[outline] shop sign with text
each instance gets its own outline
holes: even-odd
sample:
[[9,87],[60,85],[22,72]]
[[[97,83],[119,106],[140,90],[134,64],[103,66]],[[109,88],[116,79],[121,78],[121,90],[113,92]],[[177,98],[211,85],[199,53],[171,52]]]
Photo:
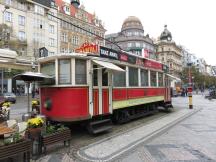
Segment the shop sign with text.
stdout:
[[81,47],[75,50],[75,52],[80,53],[85,53],[98,54],[98,45],[89,43],[84,43]]
[[119,53],[116,51],[115,50],[100,46],[100,56],[103,57],[112,59],[119,60]]

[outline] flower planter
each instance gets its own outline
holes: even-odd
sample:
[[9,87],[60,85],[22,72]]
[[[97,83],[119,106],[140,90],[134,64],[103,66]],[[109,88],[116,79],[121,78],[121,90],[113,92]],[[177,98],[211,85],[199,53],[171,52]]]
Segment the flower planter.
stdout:
[[42,152],[46,152],[46,147],[49,145],[59,142],[64,141],[64,145],[66,145],[66,141],[68,141],[68,145],[70,145],[71,136],[71,132],[70,129],[66,128],[68,129],[64,128],[66,129],[61,130],[51,134],[45,135],[43,135],[41,136],[42,148],[44,151]]
[[28,138],[32,140],[39,140],[41,135],[42,128],[28,128],[28,131],[27,129],[26,134],[27,138]]
[[0,160],[9,158],[22,153],[24,154],[24,159],[23,161],[29,162],[30,160],[30,156],[32,148],[32,142],[29,140],[23,140],[23,141],[16,143],[12,143],[8,145],[0,146]]

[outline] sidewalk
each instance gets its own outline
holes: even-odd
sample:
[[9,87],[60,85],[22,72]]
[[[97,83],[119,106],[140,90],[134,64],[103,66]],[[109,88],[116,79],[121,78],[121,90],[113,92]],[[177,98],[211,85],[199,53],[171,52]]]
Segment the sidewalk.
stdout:
[[103,140],[81,149],[78,153],[81,158],[86,160],[93,161],[109,161],[123,153],[129,150],[159,133],[165,130],[179,122],[189,116],[200,110],[201,109],[195,109],[191,110],[187,109],[182,109],[182,110],[175,112],[169,113],[167,116],[157,120],[153,122],[138,128],[129,131],[125,133],[120,134],[120,135]]

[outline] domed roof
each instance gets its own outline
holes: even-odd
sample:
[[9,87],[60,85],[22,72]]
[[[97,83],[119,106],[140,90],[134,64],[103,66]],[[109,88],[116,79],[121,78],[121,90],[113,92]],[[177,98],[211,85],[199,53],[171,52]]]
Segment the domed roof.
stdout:
[[164,40],[171,41],[172,40],[172,36],[171,32],[167,29],[167,25],[164,26],[164,31],[161,33],[160,40]]
[[123,31],[129,29],[135,29],[135,28],[143,30],[143,27],[141,22],[137,17],[133,16],[130,16],[124,20],[121,31]]

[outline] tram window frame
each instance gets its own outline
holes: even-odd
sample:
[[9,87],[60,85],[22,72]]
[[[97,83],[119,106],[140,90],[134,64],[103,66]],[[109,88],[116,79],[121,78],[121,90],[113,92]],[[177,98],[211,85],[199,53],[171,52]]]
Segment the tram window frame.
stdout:
[[[138,78],[139,80],[138,75],[138,68],[133,67],[129,67],[128,69],[129,77],[129,87],[136,87],[140,86],[138,85],[139,83]],[[136,73],[137,76],[135,76]]]
[[[155,71],[150,71],[150,77],[151,83],[151,87],[157,87],[157,72]],[[153,76],[154,76],[156,77],[154,78]],[[152,74],[156,74],[154,75]]]
[[149,85],[149,79],[148,70],[144,69],[141,69],[140,71],[141,85],[143,87],[148,87]]
[[[55,77],[56,75],[55,66],[56,68],[55,61],[49,61],[51,62],[42,63],[40,66],[40,72],[47,75],[51,76],[53,79],[52,80],[48,79],[44,79],[44,81],[39,84],[44,85],[51,85],[56,83]],[[43,66],[49,66],[50,65],[54,66],[49,69],[46,71],[53,72],[53,74],[48,73],[43,71]]]
[[[75,59],[75,84],[78,85],[86,85],[87,83],[87,65],[86,60],[82,59]],[[83,69],[85,71],[81,71],[84,73],[80,73],[78,74],[78,70],[82,69],[80,67],[78,68],[77,69],[78,63],[84,63],[81,65],[85,65]],[[82,75],[81,77],[82,78],[78,80],[77,74],[78,75]]]
[[[72,68],[71,63],[71,59],[59,59],[58,62],[58,83],[61,85],[67,84],[71,84],[72,82],[71,77],[72,73],[72,69],[70,68]],[[61,73],[60,74],[61,70],[61,64],[59,63],[62,61],[68,61],[69,63],[69,75],[67,74],[65,75],[70,77],[67,78],[69,78],[69,82],[61,82],[61,78],[60,77]],[[64,68],[62,69],[63,71],[62,72],[65,72],[66,70],[66,68]]]
[[158,85],[159,87],[163,87],[164,86],[163,73],[159,72],[158,73]]
[[[113,86],[116,87],[126,87],[126,72],[122,72],[114,71],[113,74]],[[120,68],[125,70],[126,68],[127,67],[119,66]]]

